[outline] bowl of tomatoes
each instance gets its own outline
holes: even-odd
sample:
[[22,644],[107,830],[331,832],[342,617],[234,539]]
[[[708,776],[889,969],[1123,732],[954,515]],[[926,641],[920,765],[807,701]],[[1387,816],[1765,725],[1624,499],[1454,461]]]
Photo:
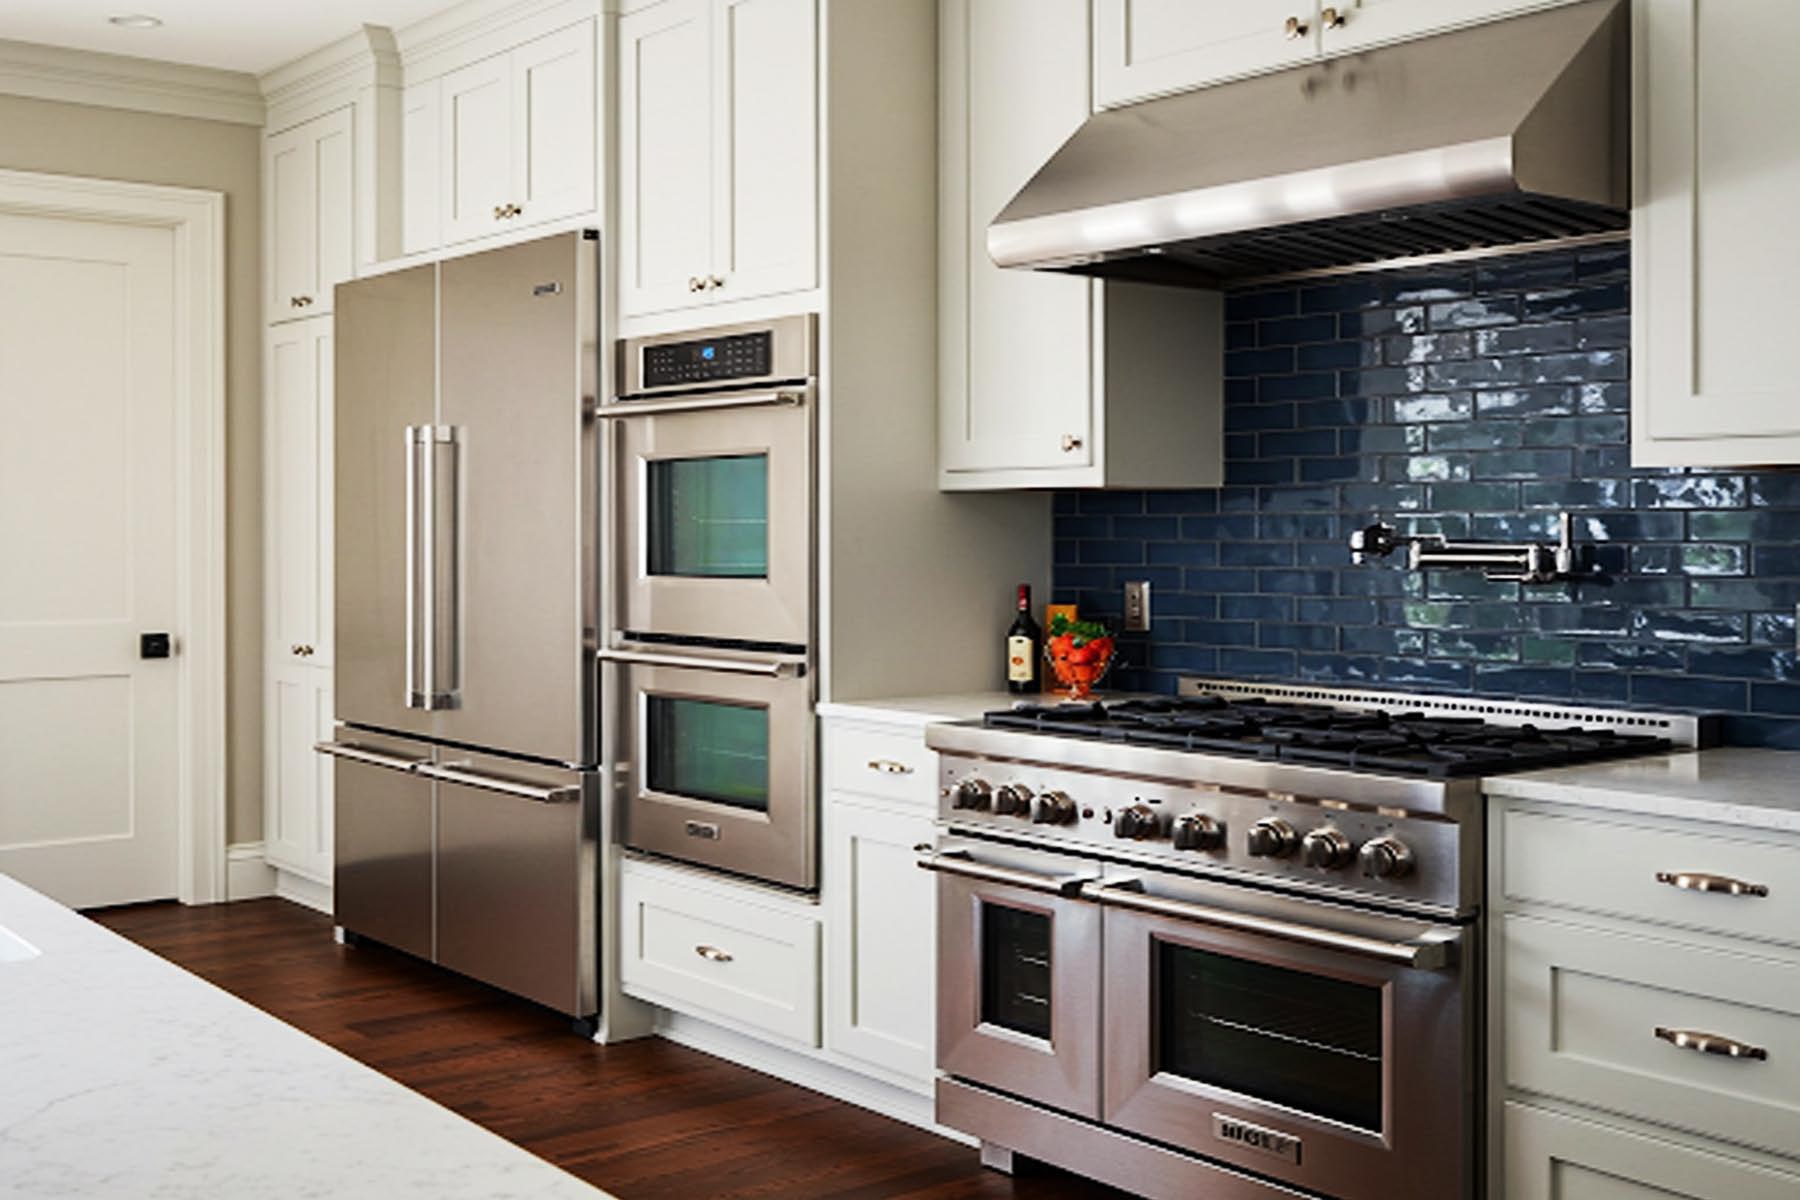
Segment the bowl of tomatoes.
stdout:
[[1045,656],[1059,685],[1066,690],[1069,700],[1085,700],[1105,675],[1113,660],[1115,651],[1114,639],[1109,630],[1100,622],[1073,620],[1059,613],[1052,621],[1045,643]]

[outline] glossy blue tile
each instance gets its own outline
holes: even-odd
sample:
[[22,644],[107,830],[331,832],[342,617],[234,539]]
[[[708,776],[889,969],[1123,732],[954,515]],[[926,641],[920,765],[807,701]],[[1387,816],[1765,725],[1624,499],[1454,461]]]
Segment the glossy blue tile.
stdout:
[[1224,416],[1224,427],[1227,431],[1234,432],[1292,429],[1296,424],[1296,414],[1295,405],[1291,403],[1227,407]]
[[1574,671],[1563,669],[1508,666],[1482,663],[1475,666],[1475,687],[1480,692],[1533,698],[1558,699],[1572,698],[1574,691]]
[[1518,297],[1502,294],[1482,296],[1431,304],[1428,308],[1428,324],[1432,330],[1460,330],[1513,323],[1520,319],[1520,302]]
[[1475,414],[1475,399],[1470,393],[1434,393],[1414,396],[1396,397],[1389,401],[1388,410],[1390,420],[1396,423],[1435,422],[1466,420]]
[[1308,401],[1336,397],[1338,389],[1338,373],[1334,371],[1317,371],[1291,375],[1265,375],[1258,379],[1258,400],[1262,403],[1284,401]]
[[1423,331],[1426,326],[1426,313],[1423,305],[1408,305],[1403,307],[1357,312],[1344,312],[1339,315],[1339,335],[1344,338],[1373,338],[1394,333],[1410,333]]
[[1225,479],[1228,484],[1282,484],[1294,482],[1296,475],[1296,461],[1290,457],[1268,460],[1239,460],[1226,462]]
[[1296,595],[1332,595],[1335,590],[1336,573],[1326,570],[1290,570],[1264,569],[1257,572],[1257,591],[1264,593],[1280,593]]
[[1088,540],[1079,543],[1079,553],[1081,564],[1118,564],[1141,563],[1146,559],[1143,542],[1106,540]]
[[1358,367],[1379,365],[1381,361],[1380,345],[1373,341],[1343,340],[1304,345],[1296,349],[1296,364],[1301,371],[1339,370]]
[[1800,680],[1800,653],[1793,649],[1774,649],[1766,647],[1731,648],[1698,647],[1688,653],[1688,669],[1692,674],[1789,682]]
[[1227,377],[1242,378],[1254,378],[1272,374],[1291,372],[1294,368],[1295,356],[1292,347],[1279,346],[1229,351],[1224,355],[1224,372]]
[[1229,595],[1218,597],[1218,610],[1221,618],[1236,620],[1288,622],[1293,619],[1295,601],[1292,597],[1275,595]]
[[1298,292],[1291,287],[1259,290],[1230,292],[1225,296],[1225,317],[1227,321],[1236,321],[1290,315],[1298,311]]
[[1791,511],[1758,510],[1729,512],[1694,512],[1686,518],[1690,535],[1697,539],[1717,541],[1745,541],[1759,544],[1800,542],[1800,513]]
[[1726,580],[1696,580],[1690,586],[1691,604],[1698,609],[1793,610],[1800,601],[1800,580],[1754,579]]
[[1527,293],[1523,300],[1522,313],[1529,320],[1549,320],[1623,311],[1629,304],[1629,285],[1623,281],[1582,288],[1558,289]]
[[1254,514],[1231,513],[1214,515],[1208,514],[1182,517],[1180,527],[1181,535],[1184,540],[1252,539],[1256,536],[1257,519]]
[[1291,625],[1263,623],[1259,629],[1258,644],[1266,648],[1286,648],[1300,650],[1328,651],[1337,649],[1337,630],[1334,626],[1311,625]]
[[1739,614],[1704,613],[1672,611],[1640,611],[1632,615],[1632,632],[1637,636],[1661,642],[1732,644],[1744,642],[1747,628],[1745,617]]
[[1634,499],[1637,508],[1727,509],[1744,507],[1747,496],[1744,480],[1737,476],[1686,475],[1658,478],[1642,478],[1634,481]]
[[1759,472],[1750,476],[1747,481],[1751,504],[1760,507],[1800,508],[1800,470]]
[[1219,543],[1207,541],[1153,542],[1146,543],[1147,562],[1151,564],[1182,566],[1214,566],[1218,560]]
[[1220,671],[1233,676],[1281,678],[1290,678],[1294,676],[1295,656],[1292,651],[1265,649],[1228,649],[1220,651],[1218,663]]
[[1232,541],[1219,544],[1219,563],[1225,566],[1291,566],[1294,561],[1294,551],[1292,543],[1280,542],[1250,541],[1245,542]]
[[1303,316],[1264,320],[1258,323],[1258,344],[1264,346],[1285,346],[1334,340],[1337,335],[1337,318],[1335,312]]
[[1668,706],[1678,710],[1732,712],[1745,710],[1748,704],[1749,686],[1744,682],[1702,679],[1687,675],[1633,674],[1631,678],[1630,699],[1634,704]]
[[1295,603],[1295,618],[1299,623],[1328,624],[1343,626],[1373,624],[1378,616],[1375,601],[1360,598],[1324,597],[1299,597]]
[[1307,313],[1331,313],[1335,315],[1343,311],[1371,307],[1382,303],[1382,290],[1378,280],[1370,278],[1337,281],[1300,288],[1299,309]]
[[1387,364],[1396,366],[1446,361],[1470,357],[1473,347],[1473,337],[1467,332],[1391,336],[1382,341],[1382,358]]

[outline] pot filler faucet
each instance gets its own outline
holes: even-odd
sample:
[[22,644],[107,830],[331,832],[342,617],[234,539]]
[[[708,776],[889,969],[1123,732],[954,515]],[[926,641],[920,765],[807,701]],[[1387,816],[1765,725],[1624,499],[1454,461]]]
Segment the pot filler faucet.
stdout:
[[1488,580],[1540,584],[1571,578],[1576,571],[1570,514],[1559,513],[1559,544],[1450,541],[1440,534],[1402,534],[1392,526],[1379,522],[1352,533],[1349,540],[1353,563],[1362,564],[1373,558],[1386,557],[1404,546],[1410,570],[1453,567],[1480,568]]

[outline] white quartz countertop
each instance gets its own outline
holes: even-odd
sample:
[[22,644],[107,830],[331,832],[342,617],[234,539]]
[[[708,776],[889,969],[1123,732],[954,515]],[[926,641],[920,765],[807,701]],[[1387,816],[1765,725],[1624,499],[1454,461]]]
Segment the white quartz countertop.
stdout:
[[862,720],[891,724],[925,725],[938,722],[976,719],[986,712],[1010,707],[1020,699],[1054,701],[1055,697],[1018,696],[1002,691],[844,701],[821,702],[817,709],[820,715],[831,719]]
[[1800,833],[1800,752],[1752,748],[1725,748],[1621,760],[1492,777],[1483,783],[1489,796],[1565,803],[1643,814],[1723,823],[1752,828]]
[[14,962],[0,953],[0,1197],[249,1200],[276,1198],[483,1200],[604,1200],[605,1194],[401,1085],[14,881],[0,875],[0,924],[41,953]]

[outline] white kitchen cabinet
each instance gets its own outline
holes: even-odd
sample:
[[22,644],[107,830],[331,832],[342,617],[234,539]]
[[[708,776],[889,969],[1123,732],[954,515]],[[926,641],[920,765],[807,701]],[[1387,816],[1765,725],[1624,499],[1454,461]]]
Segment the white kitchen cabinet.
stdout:
[[332,588],[333,325],[331,318],[315,318],[272,328],[267,335],[264,475],[266,503],[265,556],[266,634],[270,656],[323,668],[331,663]]
[[333,673],[327,669],[280,661],[270,664],[265,683],[265,722],[263,839],[265,859],[275,866],[328,887],[332,881],[333,847],[333,771],[312,746],[333,736]]
[[401,124],[402,252],[409,255],[429,250],[442,244],[440,172],[441,156],[441,79],[431,79],[404,89],[401,106]]
[[1162,93],[1188,89],[1219,80],[1300,63],[1317,56],[1320,47],[1319,0],[1233,0],[1229,3],[1198,4],[1190,0],[1095,0],[1093,17],[1096,54],[1096,107],[1113,107]]
[[494,232],[508,220],[506,206],[514,186],[509,153],[511,122],[511,80],[507,55],[502,55],[477,62],[446,75],[439,81],[440,217],[444,242],[454,243]]
[[629,316],[816,288],[819,258],[818,27],[816,0],[666,0],[622,17],[619,28],[620,130],[621,310]]
[[265,140],[264,180],[268,193],[265,209],[266,321],[273,323],[330,313],[333,285],[354,276],[356,259],[355,243],[353,113],[348,105],[272,135]]
[[1634,102],[1632,249],[1633,463],[1639,466],[1732,466],[1800,463],[1800,395],[1786,350],[1791,336],[1791,282],[1800,271],[1800,240],[1786,234],[1795,195],[1800,195],[1800,125],[1792,120],[1792,62],[1772,35],[1790,11],[1773,0],[1707,4],[1686,0],[1637,0],[1633,9]]
[[1222,311],[1215,292],[1094,281],[1080,276],[997,268],[986,252],[986,225],[1091,112],[1092,29],[1085,0],[944,0],[940,8],[940,485],[947,489],[1079,486],[1212,486],[1221,482]]
[[1505,1105],[1505,1200],[1790,1200],[1800,1193],[1800,1175],[1616,1129],[1598,1122],[1515,1103]]
[[1320,49],[1326,56],[1363,49],[1376,44],[1401,40],[1553,6],[1570,0],[1344,0],[1340,3],[1321,0]]

